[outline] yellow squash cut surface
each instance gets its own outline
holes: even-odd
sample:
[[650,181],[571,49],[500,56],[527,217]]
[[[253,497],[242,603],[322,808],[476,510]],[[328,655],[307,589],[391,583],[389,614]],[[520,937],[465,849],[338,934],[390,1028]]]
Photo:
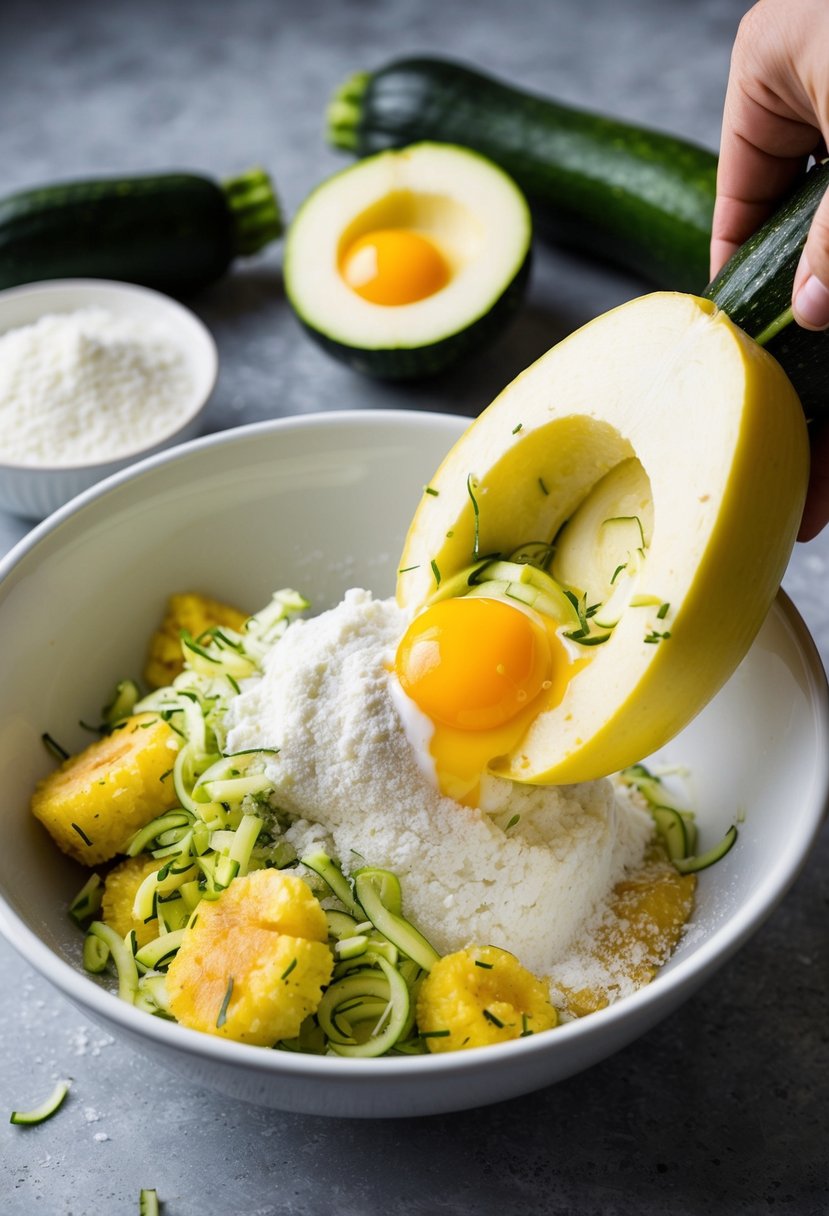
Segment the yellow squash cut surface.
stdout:
[[274,870],[260,870],[234,880],[215,902],[203,900],[168,972],[167,986],[172,1014],[183,1024],[204,1032],[252,1044],[271,1046],[279,1040],[295,1038],[304,1019],[316,1010],[334,965],[327,941],[327,923],[321,906],[303,879]]
[[126,937],[131,930],[135,933],[137,946],[142,947],[158,936],[158,921],[154,918],[147,922],[134,916],[133,907],[136,895],[143,881],[151,874],[162,868],[163,860],[143,854],[133,858],[128,858],[114,867],[106,877],[102,900],[102,919],[122,937]]
[[83,864],[91,866],[110,859],[122,851],[131,836],[155,817],[177,803],[172,777],[172,770],[181,739],[156,713],[143,713],[128,718],[123,725],[64,762],[57,770],[38,783],[31,801],[31,811],[46,827],[60,849]]
[[627,608],[607,641],[593,649],[589,664],[571,682],[559,706],[538,715],[518,745],[490,768],[516,780],[540,783],[575,783],[611,773],[652,753],[682,729],[719,689],[744,656],[771,606],[795,539],[808,481],[808,438],[799,400],[779,364],[708,301],[675,293],[656,293],[625,304],[574,333],[519,376],[462,436],[433,477],[413,519],[399,565],[397,594],[400,605],[416,612],[436,589],[435,567],[445,581],[473,560],[475,514],[467,483],[470,478],[478,508],[478,554],[510,553],[526,541],[551,541],[608,472],[635,456],[644,470],[652,493],[653,532],[637,579],[645,605]]
[[417,1025],[431,1052],[446,1052],[503,1042],[554,1027],[557,1023],[557,1015],[548,998],[546,985],[521,965],[513,954],[490,945],[472,947],[446,955],[439,959],[421,985],[417,1005]]

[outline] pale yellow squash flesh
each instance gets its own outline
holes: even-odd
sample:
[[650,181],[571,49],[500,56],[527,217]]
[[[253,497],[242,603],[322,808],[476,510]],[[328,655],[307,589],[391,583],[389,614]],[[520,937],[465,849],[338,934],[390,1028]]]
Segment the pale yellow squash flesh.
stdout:
[[[602,477],[622,461],[637,456],[651,483],[654,531],[637,588],[655,604],[628,608],[607,642],[593,650],[591,662],[572,680],[561,704],[538,717],[516,749],[493,764],[493,770],[528,783],[567,783],[597,778],[641,759],[665,744],[701,710],[742,660],[771,606],[794,543],[808,480],[808,438],[800,402],[779,364],[708,301],[676,293],[657,293],[634,300],[598,318],[560,343],[517,378],[461,437],[432,479],[412,521],[400,563],[397,594],[400,605],[415,612],[435,590],[435,567],[443,581],[473,559],[475,514],[467,483],[469,476],[478,508],[478,554],[508,553],[526,541],[550,541]],[[658,643],[644,641],[655,633],[671,633]],[[663,617],[656,616],[660,604],[670,605]]]

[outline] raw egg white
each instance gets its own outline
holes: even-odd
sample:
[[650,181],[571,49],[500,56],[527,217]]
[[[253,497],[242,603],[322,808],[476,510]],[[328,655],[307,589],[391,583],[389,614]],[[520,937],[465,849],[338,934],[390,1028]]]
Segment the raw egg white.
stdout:
[[401,696],[395,698],[413,748],[421,753],[425,741],[421,714],[433,726],[427,745],[441,793],[465,805],[478,806],[480,779],[493,760],[516,747],[536,716],[561,702],[570,679],[581,669],[586,660],[574,659],[557,633],[558,623],[521,605],[483,596],[445,599],[428,607],[412,620],[398,646],[393,669],[402,692],[419,712],[417,717],[401,708]]

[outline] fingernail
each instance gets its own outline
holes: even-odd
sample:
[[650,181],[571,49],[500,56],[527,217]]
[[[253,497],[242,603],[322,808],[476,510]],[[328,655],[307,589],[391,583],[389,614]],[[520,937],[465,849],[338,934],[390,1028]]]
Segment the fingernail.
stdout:
[[829,288],[811,272],[807,276],[799,287],[794,300],[794,309],[796,320],[814,329],[819,330],[829,327]]

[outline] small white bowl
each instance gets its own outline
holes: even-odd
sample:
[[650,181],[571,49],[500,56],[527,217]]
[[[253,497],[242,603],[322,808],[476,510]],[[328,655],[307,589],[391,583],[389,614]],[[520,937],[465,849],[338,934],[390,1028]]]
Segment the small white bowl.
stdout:
[[78,464],[42,465],[0,462],[0,508],[28,518],[41,519],[90,486],[138,460],[193,437],[198,431],[199,417],[214,388],[218,369],[218,356],[214,340],[205,326],[191,311],[162,293],[127,283],[92,279],[70,279],[35,283],[0,291],[0,334],[34,323],[44,315],[74,312],[83,308],[100,307],[115,315],[146,319],[163,329],[170,342],[182,350],[190,376],[191,388],[179,420],[170,432],[151,445],[137,441],[135,447],[111,460]]
[[703,848],[718,838],[741,811],[740,839],[724,859],[700,875],[692,924],[673,957],[651,984],[606,1009],[552,1031],[497,1046],[440,1055],[359,1060],[272,1051],[208,1036],[139,1012],[81,968],[82,935],[66,916],[66,906],[84,881],[84,872],[58,852],[27,808],[33,785],[54,767],[40,740],[46,730],[72,751],[89,742],[78,720],[94,721],[117,678],[140,673],[149,636],[171,591],[198,589],[251,610],[265,604],[276,587],[294,585],[307,593],[316,612],[336,603],[350,585],[391,594],[406,526],[430,476],[465,424],[459,417],[378,411],[314,415],[259,424],[210,436],[144,462],[88,492],[41,525],[0,564],[0,630],[4,654],[0,696],[0,786],[3,792],[3,847],[0,851],[0,930],[30,963],[108,1030],[195,1084],[270,1107],[315,1114],[388,1117],[438,1113],[510,1098],[570,1076],[618,1050],[676,1008],[754,932],[792,883],[821,824],[829,779],[827,690],[820,659],[794,607],[781,595],[746,659],[717,697],[659,758],[690,766]]

